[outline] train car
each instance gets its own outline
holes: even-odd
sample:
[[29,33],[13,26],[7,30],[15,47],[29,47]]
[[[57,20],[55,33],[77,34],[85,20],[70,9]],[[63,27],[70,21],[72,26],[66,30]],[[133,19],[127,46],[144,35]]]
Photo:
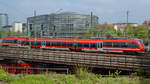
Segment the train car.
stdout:
[[11,46],[12,47],[16,47],[20,46],[20,47],[25,45],[21,45],[24,44],[21,42],[27,42],[28,40],[28,38],[3,38],[2,41],[1,45],[4,47]]
[[145,48],[143,44],[142,40],[138,39],[134,40],[124,40],[116,39],[118,40],[114,39],[110,40],[111,39],[77,39],[75,43],[76,48],[77,50],[90,51],[106,52],[116,52],[131,53],[143,53],[145,52]]
[[144,53],[145,52],[145,48],[143,42],[142,41],[137,39],[138,40],[103,40],[102,44],[101,42],[102,49],[103,51],[116,52],[131,53]]
[[[62,39],[46,38],[29,38],[31,39],[23,38],[4,38],[2,42],[2,46],[15,46],[13,45],[17,46],[22,47],[30,46],[36,48],[43,48],[60,49],[67,49],[77,51],[90,51],[107,52],[120,52],[127,53],[131,52],[138,53],[143,53],[145,52],[145,48],[143,43],[142,40],[138,39]],[[8,42],[11,40],[13,42]]]

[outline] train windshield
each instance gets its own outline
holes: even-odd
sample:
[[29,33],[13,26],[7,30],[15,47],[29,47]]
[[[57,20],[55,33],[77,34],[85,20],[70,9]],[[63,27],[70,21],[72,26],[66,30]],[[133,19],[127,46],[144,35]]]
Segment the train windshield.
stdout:
[[142,46],[144,46],[143,42],[144,41],[139,39],[138,41],[139,41]]

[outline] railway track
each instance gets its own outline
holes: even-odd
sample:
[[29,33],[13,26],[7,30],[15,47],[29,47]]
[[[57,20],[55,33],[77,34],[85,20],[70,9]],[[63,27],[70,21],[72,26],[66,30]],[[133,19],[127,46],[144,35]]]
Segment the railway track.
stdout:
[[48,50],[36,49],[18,48],[1,48],[0,51],[0,57],[14,59],[19,59],[35,61],[39,61],[53,63],[61,64],[74,65],[84,66],[93,67],[107,68],[116,69],[127,70],[131,70],[135,71],[140,68],[146,69],[149,70],[150,64],[150,56],[148,55],[142,55],[144,56],[136,55],[132,55],[114,54],[96,53],[86,52],[82,52],[64,51]]
[[60,52],[64,53],[65,52],[70,53],[68,52],[73,53],[86,53],[90,54],[95,53],[93,54],[107,55],[112,55],[121,56],[134,57],[141,56],[142,55],[142,57],[150,57],[150,54],[145,53],[147,54],[129,54],[117,53],[109,53],[105,52],[107,53],[103,52],[95,52],[83,51],[79,51],[75,52],[77,51],[63,50],[53,49],[49,49],[35,48],[30,49],[27,47],[20,47],[22,48],[16,47],[6,47],[8,48],[4,47],[2,48],[11,49],[16,49],[29,50],[33,50],[38,51],[42,52],[40,51],[45,52]]

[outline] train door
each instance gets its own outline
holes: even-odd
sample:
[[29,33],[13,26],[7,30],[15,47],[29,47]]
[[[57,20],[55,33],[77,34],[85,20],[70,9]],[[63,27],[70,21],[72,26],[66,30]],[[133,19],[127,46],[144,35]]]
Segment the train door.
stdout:
[[21,46],[21,41],[19,40],[18,39],[17,43],[20,48]]
[[76,50],[77,44],[75,39],[73,45],[75,50]]
[[41,42],[42,48],[45,48],[46,45],[46,41],[43,41]]
[[98,51],[102,51],[103,49],[102,50],[103,44],[103,42],[98,42],[97,48],[98,46]]

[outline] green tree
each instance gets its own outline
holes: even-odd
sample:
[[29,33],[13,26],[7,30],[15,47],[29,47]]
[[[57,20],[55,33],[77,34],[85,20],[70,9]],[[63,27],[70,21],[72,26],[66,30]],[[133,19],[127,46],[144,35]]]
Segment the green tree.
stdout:
[[147,27],[141,26],[139,26],[135,28],[135,33],[134,33],[136,37],[141,38],[139,39],[147,40],[148,38],[148,34]]
[[118,35],[117,34],[116,32],[118,32],[112,27],[108,27],[107,29],[106,27],[105,35],[107,38],[111,38]]
[[122,31],[120,30],[121,29],[117,30],[117,36],[122,37],[123,35]]
[[133,39],[134,35],[134,31],[132,27],[130,26],[129,25],[128,33],[128,37],[132,37]]
[[92,31],[93,35],[91,36],[96,37],[98,36],[99,29],[97,28],[93,28]]
[[91,29],[90,28],[86,30],[86,38],[89,39],[87,38],[91,37]]
[[86,30],[86,38],[93,37],[97,37],[99,33],[99,29],[97,28],[90,28]]
[[[89,38],[89,37],[98,37],[101,36],[101,37],[107,37],[107,38],[111,38],[117,36],[117,31],[113,27],[106,27],[106,28],[91,28],[86,30],[86,38]],[[120,31],[121,32],[121,31]],[[120,34],[121,34],[121,33]]]
[[132,39],[135,35],[133,28],[131,25],[132,24],[127,24],[127,25],[124,30],[124,33],[126,37],[132,37]]

